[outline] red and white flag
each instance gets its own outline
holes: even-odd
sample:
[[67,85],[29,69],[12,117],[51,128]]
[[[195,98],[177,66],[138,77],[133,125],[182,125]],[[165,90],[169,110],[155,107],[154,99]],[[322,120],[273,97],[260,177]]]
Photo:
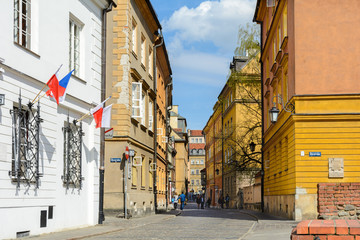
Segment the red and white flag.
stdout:
[[104,108],[104,104],[107,100],[111,98],[111,96],[94,108],[91,109],[90,112],[93,116],[96,124],[96,128],[102,127],[103,128],[110,128],[111,118],[111,114],[112,104]]

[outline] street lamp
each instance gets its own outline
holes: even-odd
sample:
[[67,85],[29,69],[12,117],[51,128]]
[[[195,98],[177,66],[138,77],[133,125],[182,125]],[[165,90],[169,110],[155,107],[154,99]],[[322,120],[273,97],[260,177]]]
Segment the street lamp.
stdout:
[[280,94],[273,96],[273,106],[269,111],[270,119],[271,123],[276,123],[277,121],[278,115],[280,111],[276,106],[276,101],[275,103],[274,98],[277,98],[279,103],[280,104],[281,104],[283,110],[287,112],[294,113],[295,109],[294,105],[292,103],[288,102],[285,103],[285,106],[283,100]]
[[255,147],[256,145],[253,141],[249,144],[251,152],[254,152],[255,151]]
[[219,175],[219,169],[217,169],[215,170],[217,175]]

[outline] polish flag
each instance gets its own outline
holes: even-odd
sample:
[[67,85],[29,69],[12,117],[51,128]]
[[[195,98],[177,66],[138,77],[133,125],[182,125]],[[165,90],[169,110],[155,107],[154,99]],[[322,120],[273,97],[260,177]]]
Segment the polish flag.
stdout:
[[90,110],[90,112],[93,116],[96,124],[96,128],[102,127],[103,128],[110,128],[112,104],[104,108],[104,105],[107,100],[111,98],[111,96],[94,108]]
[[[69,82],[71,76],[74,70],[73,70],[70,72],[64,77],[56,84],[57,78],[55,73],[52,78],[49,80],[48,85],[50,88],[46,93],[47,95],[55,99],[57,103],[57,104],[62,103],[65,101],[67,86]],[[55,75],[56,81],[54,80],[52,81],[52,85],[53,87],[50,86],[49,83],[53,78]]]

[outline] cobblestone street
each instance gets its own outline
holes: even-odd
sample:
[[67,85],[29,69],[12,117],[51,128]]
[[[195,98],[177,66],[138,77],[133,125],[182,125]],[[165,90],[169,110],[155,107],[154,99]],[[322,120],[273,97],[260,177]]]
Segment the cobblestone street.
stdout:
[[167,213],[154,215],[141,218],[133,218],[128,220],[107,216],[104,225],[59,232],[55,233],[29,237],[29,238],[41,240],[50,239],[54,240],[71,239],[170,239],[227,239],[250,240],[265,240],[269,239],[284,240],[288,240],[292,229],[297,223],[289,220],[283,220],[267,215],[251,211],[230,209],[197,209],[196,203],[189,203],[183,211],[171,211]]

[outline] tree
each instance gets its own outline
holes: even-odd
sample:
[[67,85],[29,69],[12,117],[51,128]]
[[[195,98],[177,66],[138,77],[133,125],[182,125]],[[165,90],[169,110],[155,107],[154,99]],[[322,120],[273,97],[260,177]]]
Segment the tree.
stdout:
[[[259,33],[259,28],[254,24],[248,24],[245,28],[239,27],[238,42],[239,46],[235,50],[234,64],[228,77],[227,86],[234,95],[233,103],[237,104],[236,111],[237,121],[230,126],[225,123],[222,135],[217,137],[222,139],[224,147],[224,160],[225,166],[229,171],[232,170],[243,172],[241,175],[249,175],[252,180],[261,167],[261,150],[262,138],[261,131],[262,127],[261,98],[261,69],[259,61],[260,54]],[[224,111],[226,107],[226,99],[219,99],[222,103]],[[254,151],[251,152],[250,145],[252,141],[256,146]],[[237,62],[242,66],[236,66]]]

